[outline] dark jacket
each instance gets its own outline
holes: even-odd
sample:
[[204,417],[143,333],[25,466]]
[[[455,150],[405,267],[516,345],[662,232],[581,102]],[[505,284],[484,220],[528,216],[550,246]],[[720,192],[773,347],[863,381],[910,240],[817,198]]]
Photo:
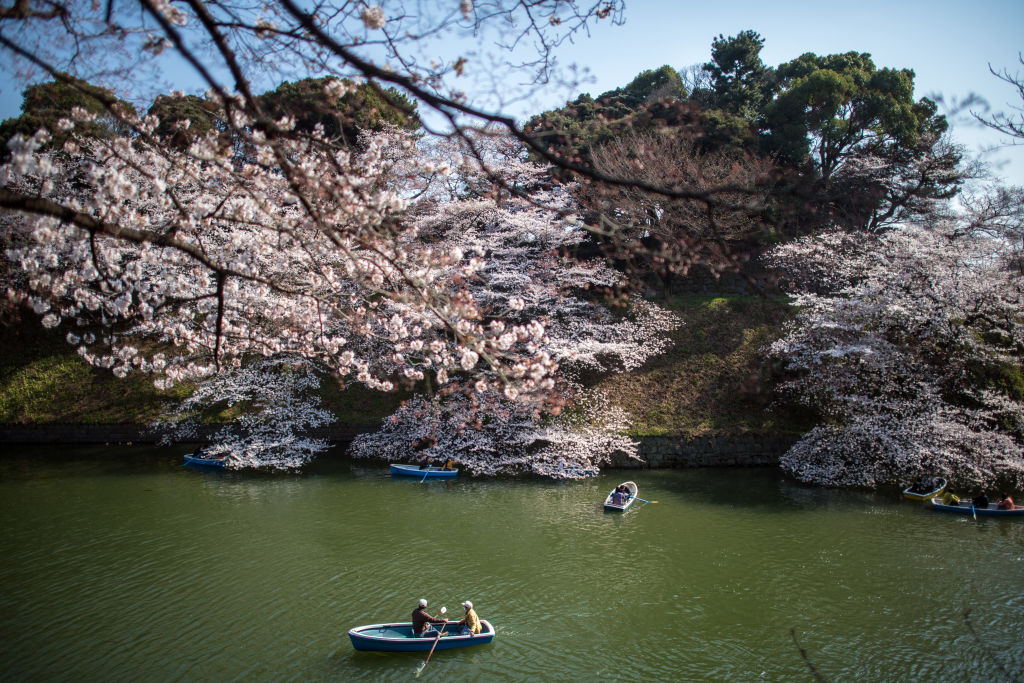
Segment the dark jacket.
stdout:
[[429,623],[444,623],[444,619],[431,617],[423,607],[419,607],[412,612],[412,623],[414,633],[418,634],[423,633]]

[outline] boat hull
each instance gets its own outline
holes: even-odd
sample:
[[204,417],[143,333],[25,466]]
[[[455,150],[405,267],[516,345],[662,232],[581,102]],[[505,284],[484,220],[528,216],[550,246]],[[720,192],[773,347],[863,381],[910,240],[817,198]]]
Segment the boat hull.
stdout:
[[454,623],[444,625],[444,635],[438,640],[436,636],[430,637],[416,637],[412,635],[412,622],[368,625],[352,628],[348,633],[354,649],[364,651],[395,652],[428,652],[433,648],[439,650],[465,647],[488,644],[493,640],[496,632],[488,620],[481,620],[482,632],[476,635],[455,635],[462,627]]
[[225,466],[226,458],[217,458],[197,457],[189,455],[184,455],[184,464],[201,467],[214,468],[222,468]]
[[625,511],[629,509],[635,501],[638,494],[638,486],[632,481],[622,482],[629,491],[629,497],[624,504],[617,504],[612,502],[612,496],[614,489],[607,496],[604,503],[604,509],[610,511]]
[[432,466],[426,469],[421,469],[418,465],[390,464],[390,474],[395,475],[423,478],[432,478],[447,479],[456,478],[458,474],[459,469],[445,470],[442,468]]
[[990,504],[986,507],[982,507],[972,506],[971,501],[962,501],[958,504],[946,504],[937,499],[931,499],[932,508],[939,511],[970,515],[1000,517],[1024,517],[1024,506],[1016,506],[1013,510],[1005,509],[998,509],[995,504]]
[[912,491],[913,487],[909,487],[901,492],[904,499],[922,502],[930,500],[941,495],[946,491],[947,485],[947,480],[943,478],[937,478],[934,489],[927,491]]

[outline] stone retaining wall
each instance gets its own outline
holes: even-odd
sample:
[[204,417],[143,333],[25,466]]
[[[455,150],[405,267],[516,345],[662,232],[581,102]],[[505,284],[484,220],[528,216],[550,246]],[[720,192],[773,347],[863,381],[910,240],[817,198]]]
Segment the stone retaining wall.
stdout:
[[683,439],[667,437],[641,437],[639,452],[643,463],[623,457],[613,458],[613,466],[623,469],[655,468],[683,468],[733,466],[754,466],[777,465],[780,456],[786,452],[799,437],[794,436],[766,435],[744,435]]
[[[741,436],[684,439],[665,437],[640,437],[639,453],[644,462],[639,462],[623,457],[612,458],[612,467],[623,469],[692,468],[700,467],[776,465],[780,456],[796,441],[797,437],[773,435],[762,436],[745,435]],[[0,443],[55,444],[128,444],[154,443],[157,437],[145,427],[137,425],[63,425],[29,426],[0,425]],[[340,444],[347,444],[356,434],[377,429],[376,424],[351,424],[347,425],[335,425],[317,432],[315,436]],[[199,438],[210,434],[217,428],[209,427]]]

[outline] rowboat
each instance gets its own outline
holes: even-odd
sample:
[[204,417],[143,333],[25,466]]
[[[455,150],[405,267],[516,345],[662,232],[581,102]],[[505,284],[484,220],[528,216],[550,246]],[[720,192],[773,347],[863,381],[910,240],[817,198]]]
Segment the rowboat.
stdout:
[[934,510],[964,514],[975,514],[981,516],[1006,517],[1024,517],[1024,506],[1016,506],[1012,509],[999,509],[996,504],[992,503],[983,507],[973,506],[970,500],[947,504],[942,502],[937,498],[932,498],[931,503]]
[[916,501],[926,501],[941,495],[946,490],[947,484],[947,479],[940,477],[925,478],[913,484],[902,492],[903,498]]
[[353,628],[348,633],[353,646],[357,650],[391,652],[428,652],[436,644],[436,650],[456,648],[487,644],[493,641],[495,634],[493,626],[486,620],[481,620],[481,633],[474,635],[460,635],[461,625],[454,622],[441,626],[442,635],[439,640],[436,636],[419,637],[413,636],[412,622],[367,625]]
[[199,456],[186,454],[184,457],[184,464],[189,465],[205,467],[215,467],[224,468],[227,459],[223,456],[213,456],[203,455]]
[[613,502],[613,497],[615,493],[615,489],[612,490],[605,499],[604,506],[604,510],[622,511],[626,511],[634,502],[638,493],[638,487],[633,481],[627,481],[620,485],[626,487],[628,491],[628,496],[624,502],[619,503]]
[[390,473],[393,475],[399,475],[423,478],[456,478],[459,470],[457,468],[449,470],[438,467],[431,466],[427,468],[421,468],[417,465],[413,464],[390,464]]

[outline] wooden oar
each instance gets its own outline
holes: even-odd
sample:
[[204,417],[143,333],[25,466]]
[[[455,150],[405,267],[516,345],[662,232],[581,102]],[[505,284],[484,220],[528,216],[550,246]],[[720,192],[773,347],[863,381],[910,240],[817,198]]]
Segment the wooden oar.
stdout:
[[[437,635],[426,660],[418,669],[416,674],[417,678],[429,661],[433,652],[444,632],[444,628],[447,624],[447,620],[445,620],[445,624],[443,624]],[[442,607],[439,613],[442,615],[446,613],[446,607]]]

